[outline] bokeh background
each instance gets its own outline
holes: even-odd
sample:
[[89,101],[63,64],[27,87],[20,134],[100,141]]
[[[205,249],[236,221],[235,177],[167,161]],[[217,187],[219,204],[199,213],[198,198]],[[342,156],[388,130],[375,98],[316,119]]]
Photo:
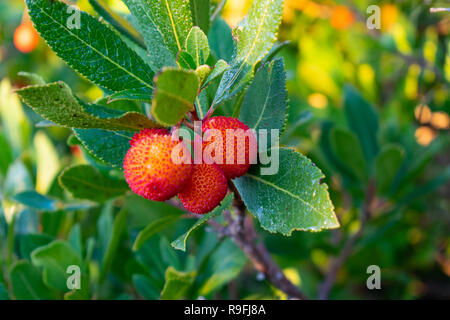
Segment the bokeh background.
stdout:
[[[260,231],[269,250],[289,278],[312,298],[349,299],[450,299],[450,185],[449,148],[450,12],[430,13],[430,7],[446,7],[448,1],[370,1],[360,0],[338,1],[286,0],[279,40],[283,45],[278,55],[284,57],[287,70],[290,110],[287,128],[281,143],[295,148],[312,159],[323,171],[342,227],[337,230],[314,233],[296,232],[289,238]],[[203,270],[204,277],[190,297],[272,299],[285,297],[252,269],[241,252],[230,242],[221,243],[207,228],[197,233],[188,254],[173,253],[165,237],[171,239],[192,222],[182,223],[149,242],[144,251],[135,253],[130,250],[130,242],[139,230],[155,217],[173,209],[129,196],[124,203],[134,210],[126,234],[120,238],[119,249],[111,259],[109,272],[103,280],[102,268],[119,204],[108,203],[101,207],[72,210],[41,210],[21,205],[13,196],[28,189],[49,195],[61,202],[70,201],[70,197],[61,190],[56,179],[61,170],[74,163],[95,162],[83,149],[70,143],[70,129],[51,126],[19,101],[12,89],[27,85],[27,79],[19,74],[23,71],[40,74],[47,82],[63,80],[84,100],[94,101],[103,95],[102,91],[78,75],[56,56],[30,28],[28,19],[21,0],[0,1],[0,193],[2,201],[0,209],[0,298],[71,298],[67,293],[46,288],[40,268],[34,268],[30,277],[41,293],[31,297],[11,285],[14,275],[11,271],[19,263],[29,266],[31,251],[56,239],[61,239],[76,247],[90,271],[88,290],[79,295],[84,298],[121,299],[158,298],[153,289],[163,282],[163,265],[177,264]],[[354,122],[366,125],[358,112],[352,120],[346,115],[344,94],[354,89],[376,110],[369,118],[377,123],[376,146],[385,155],[363,165],[354,162],[355,147],[365,149],[364,139],[341,144],[334,142],[331,133],[336,127],[352,138]],[[227,0],[222,17],[233,27],[239,22],[251,5],[251,0]],[[370,264],[381,267],[382,290],[366,289],[367,268]],[[374,2],[381,7],[381,30],[369,30],[366,25],[367,9]],[[368,218],[360,215],[368,192],[375,193]],[[129,12],[120,0],[107,0],[110,7],[125,17]],[[88,0],[81,0],[76,3],[83,10],[96,15]],[[326,279],[334,284],[330,290],[324,290]],[[343,257],[343,261],[335,271],[336,257]],[[229,261],[220,261],[223,256],[229,257]]]

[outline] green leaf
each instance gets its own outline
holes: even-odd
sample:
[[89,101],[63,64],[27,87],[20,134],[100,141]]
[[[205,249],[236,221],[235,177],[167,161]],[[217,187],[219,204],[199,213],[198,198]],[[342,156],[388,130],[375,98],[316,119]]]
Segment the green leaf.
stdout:
[[67,240],[73,249],[77,252],[80,257],[82,257],[83,253],[83,246],[82,241],[81,228],[79,223],[76,223],[71,229]]
[[231,29],[228,25],[224,19],[218,18],[212,26],[208,35],[209,43],[212,52],[216,57],[218,59],[222,59],[228,62],[230,62],[232,59],[234,51],[234,42]]
[[105,24],[84,12],[80,12],[80,28],[68,28],[68,6],[60,1],[37,0],[26,0],[30,16],[36,29],[54,51],[75,70],[96,84],[114,91],[118,91],[145,86],[152,89],[152,80],[154,73],[136,52],[129,48],[121,38]]
[[168,215],[170,216],[163,217],[154,221],[145,227],[138,235],[133,245],[133,251],[136,251],[140,249],[144,243],[154,235],[158,233],[174,223],[180,218],[179,215]]
[[89,105],[82,102],[73,95],[71,89],[63,82],[58,82],[49,84],[42,86],[31,86],[18,90],[17,92],[24,102],[30,106],[36,112],[46,119],[60,125],[75,128],[95,128],[113,130],[119,130],[138,131],[147,128],[153,128],[159,126],[144,115],[136,112],[123,112],[118,110],[110,109],[100,105]]
[[155,119],[160,123],[167,126],[175,125],[184,118],[188,111],[194,110],[194,102],[200,86],[199,80],[195,72],[191,71],[172,68],[164,68],[160,74],[155,78],[155,87],[152,108],[152,113]]
[[378,151],[377,133],[378,131],[378,115],[372,106],[351,86],[346,86],[344,90],[344,105],[345,113],[349,126],[355,133],[357,135],[362,147],[366,159],[369,165],[371,164]]
[[99,278],[100,283],[104,281],[107,272],[110,268],[114,258],[116,254],[119,243],[120,238],[122,234],[126,227],[126,225],[128,214],[127,210],[121,210],[117,215],[115,219],[110,237],[106,251],[103,257]]
[[103,175],[95,168],[89,165],[77,165],[64,170],[59,177],[59,181],[62,187],[70,192],[75,198],[91,200],[97,202],[104,202],[109,199],[123,195],[129,190],[127,183],[125,181],[112,179]]
[[283,8],[283,0],[262,0],[258,1],[254,1],[247,16],[242,20],[234,30],[234,34],[237,40],[236,53],[231,64],[231,68],[225,72],[214,99],[213,106],[226,100],[231,98],[245,88],[248,82],[253,77],[253,68],[269,51],[276,40],[276,37],[281,20]]
[[147,102],[151,101],[152,95],[152,91],[151,91],[146,88],[139,88],[135,89],[130,89],[117,92],[113,94],[108,97],[108,101],[107,103],[109,104],[116,101],[122,100],[126,100],[142,102]]
[[209,220],[217,216],[230,207],[233,198],[233,194],[231,193],[223,200],[219,206],[209,213],[204,215],[185,233],[180,236],[174,241],[171,243],[172,247],[178,250],[186,251],[186,243],[188,238],[191,234],[193,232],[203,225]]
[[185,47],[187,52],[193,57],[197,67],[205,64],[209,56],[210,50],[207,37],[202,30],[198,27],[193,27],[189,33],[187,38]]
[[153,283],[149,278],[143,275],[138,274],[134,274],[132,279],[134,287],[135,287],[137,291],[144,299],[151,300],[158,300],[160,296],[160,290],[157,289]]
[[359,141],[355,134],[354,134],[349,130],[343,128],[335,127],[330,131],[330,140],[332,149],[338,160],[344,167],[348,169],[352,176],[358,179],[362,182],[367,182],[367,170],[366,161]]
[[122,167],[125,156],[130,147],[130,141],[134,133],[125,131],[110,131],[98,129],[74,129],[74,134],[82,143],[85,148],[93,155],[107,164],[116,167]]
[[[333,205],[329,197],[327,184],[321,182],[325,175],[306,157],[290,149],[283,148],[279,150],[279,158],[275,160],[279,164],[279,169],[274,175],[261,175],[261,165],[253,166],[245,176],[233,180],[249,211],[257,217],[263,228],[271,232],[278,232],[287,236],[291,235],[294,230],[300,230],[319,231],[323,229],[338,228],[339,224],[334,212]],[[273,148],[271,152],[277,152]]]
[[380,193],[384,193],[389,191],[393,183],[395,177],[403,161],[404,157],[404,149],[399,145],[389,144],[385,145],[377,156],[375,160],[375,170],[374,174],[377,187]]
[[188,34],[192,27],[192,20],[190,10],[189,0],[124,0],[130,11],[136,18],[151,58],[156,67],[159,69],[164,66],[175,66],[175,60],[178,52],[184,49],[184,45]]
[[44,246],[48,244],[54,240],[54,238],[48,235],[44,234],[26,234],[18,236],[18,244],[19,248],[20,256],[28,260],[31,260],[31,252],[40,247]]
[[23,72],[23,71],[18,73],[18,76],[20,76],[28,80],[28,83],[31,85],[43,85],[46,83],[44,79],[39,75],[34,73],[27,72]]
[[0,174],[1,176],[5,176],[9,166],[12,163],[13,159],[12,151],[10,146],[8,142],[2,132],[0,132]]
[[225,239],[219,246],[210,256],[207,261],[204,273],[201,275],[202,279],[202,284],[199,289],[199,294],[205,296],[213,292],[218,290],[223,286],[238,276],[247,261],[247,256],[229,239]]
[[209,29],[210,25],[210,0],[190,0],[190,5],[192,17],[193,24],[201,28],[205,34],[208,34]]
[[181,272],[176,270],[172,267],[167,267],[165,274],[165,279],[166,281],[163,290],[162,289],[160,300],[178,300],[184,297],[186,292],[193,283],[195,279],[195,271],[189,272],[190,273],[185,272]]
[[33,265],[44,268],[43,275],[44,283],[50,287],[63,292],[69,291],[67,284],[67,268],[72,265],[76,265],[82,269],[82,263],[81,258],[73,248],[67,242],[60,240],[56,240],[47,245],[39,248],[38,248],[32,252],[31,257]]
[[63,208],[63,204],[59,201],[55,199],[48,197],[34,191],[24,191],[13,196],[12,199],[15,201],[27,206],[34,208],[38,210],[53,212],[57,211]]
[[135,29],[129,21],[113,11],[108,6],[103,0],[89,0],[89,2],[98,14],[102,17],[117,30],[122,34],[130,39],[131,39],[144,48],[145,48],[145,44],[140,34]]
[[9,295],[8,291],[5,286],[3,282],[2,284],[0,281],[0,301],[11,300],[11,299]]
[[212,71],[209,75],[205,82],[202,85],[202,89],[203,89],[209,85],[212,82],[218,78],[230,67],[228,63],[224,60],[221,59],[217,61]]
[[42,275],[40,271],[36,268],[31,265],[28,261],[17,261],[12,267],[10,273],[10,278],[12,289],[12,293],[16,299],[21,300],[30,300],[51,299],[55,299],[56,297],[50,289],[46,287],[42,279]]
[[193,57],[188,52],[184,51],[180,51],[177,56],[177,63],[180,67],[181,68],[191,70],[195,70],[196,68],[196,62],[195,62]]
[[277,59],[267,64],[256,73],[255,77],[246,94],[242,103],[239,118],[242,121],[252,129],[257,131],[261,129],[266,129],[268,133],[267,140],[268,145],[267,148],[270,149],[272,136],[271,129],[278,129],[280,136],[286,121],[288,105],[287,100],[286,81],[286,77],[284,69],[284,63],[282,59]]

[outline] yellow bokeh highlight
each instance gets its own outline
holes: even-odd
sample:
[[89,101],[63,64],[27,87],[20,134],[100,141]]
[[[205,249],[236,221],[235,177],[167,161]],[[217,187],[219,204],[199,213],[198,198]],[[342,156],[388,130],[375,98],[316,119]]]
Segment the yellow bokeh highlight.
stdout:
[[326,267],[328,263],[328,259],[327,255],[323,250],[319,249],[313,249],[311,253],[311,259],[313,263],[319,267],[324,268]]
[[250,1],[244,0],[228,0],[225,5],[222,12],[222,15],[225,20],[231,27],[235,27],[245,16],[249,8],[251,3],[248,2]]
[[409,68],[407,76],[405,82],[405,96],[409,99],[413,100],[417,98],[418,94],[418,79],[421,71],[421,67],[416,64],[412,64]]
[[294,285],[299,286],[301,285],[301,278],[299,273],[296,269],[292,268],[287,268],[283,270],[283,272],[287,279],[291,281]]
[[103,95],[103,91],[99,88],[95,86],[91,86],[85,93],[85,94],[90,100],[94,101],[102,97]]
[[396,6],[392,4],[386,4],[382,6],[381,7],[381,28],[385,30],[387,30],[391,29],[398,19],[398,10]]
[[328,105],[328,101],[327,97],[323,94],[319,93],[314,93],[308,96],[308,103],[313,107],[319,109],[323,109]]
[[415,132],[415,136],[417,143],[418,143],[423,146],[427,146],[434,140],[436,136],[436,132],[431,128],[426,126],[422,126],[418,128],[417,128]]

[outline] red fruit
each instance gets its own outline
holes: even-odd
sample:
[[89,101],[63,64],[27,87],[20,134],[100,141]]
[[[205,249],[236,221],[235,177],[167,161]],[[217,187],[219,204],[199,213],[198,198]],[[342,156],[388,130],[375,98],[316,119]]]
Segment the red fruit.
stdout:
[[163,128],[156,128],[152,129],[144,129],[138,133],[134,135],[130,141],[130,145],[132,146],[138,141],[142,138],[153,134],[169,135],[169,131],[167,129]]
[[[177,139],[172,142],[172,136],[159,129],[144,130],[136,134],[131,141],[131,147],[126,154],[123,166],[124,168],[125,178],[133,192],[148,199],[156,201],[164,201],[169,199],[181,191],[189,181],[193,170],[192,159],[187,159],[187,157],[191,157],[185,145]],[[172,158],[172,150],[174,154],[177,158]]]
[[34,50],[37,46],[39,42],[39,36],[38,34],[30,22],[26,22],[18,26],[15,31],[13,40],[15,45],[18,50],[24,53],[28,53]]
[[198,164],[194,166],[194,170],[191,179],[185,188],[177,195],[186,209],[194,213],[201,214],[207,213],[217,207],[224,198],[228,190],[227,180],[221,169],[216,164]]
[[[220,140],[213,136],[208,141],[207,134],[204,135],[203,146],[203,150],[208,147],[209,150],[217,150],[211,152],[212,157],[221,159],[221,161],[216,163],[222,170],[228,179],[232,179],[244,175],[248,170],[250,166],[256,159],[256,153],[257,149],[256,138],[253,131],[249,130],[249,127],[237,119],[231,117],[217,116],[209,119],[203,123],[202,132],[206,133],[208,129],[215,129],[220,131],[222,139]],[[222,142],[222,146],[218,145]]]

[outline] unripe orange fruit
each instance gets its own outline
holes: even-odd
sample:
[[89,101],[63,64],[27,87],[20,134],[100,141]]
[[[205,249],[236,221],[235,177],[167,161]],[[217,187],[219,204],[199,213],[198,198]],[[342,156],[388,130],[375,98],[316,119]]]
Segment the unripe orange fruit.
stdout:
[[[214,162],[222,169],[227,179],[232,179],[244,175],[248,170],[250,166],[256,159],[256,153],[257,149],[256,138],[252,130],[249,130],[249,127],[237,119],[231,117],[217,116],[209,119],[202,124],[202,132],[204,133],[203,144],[204,156],[206,149],[206,154],[209,154],[216,159],[222,160]],[[221,139],[217,139],[214,135],[213,131],[207,132],[212,129],[219,130],[216,132],[221,134]]]
[[191,179],[185,188],[177,195],[185,208],[191,212],[199,214],[207,213],[217,207],[224,198],[228,189],[227,180],[221,169],[216,164],[203,164],[205,163],[195,165]]
[[[185,145],[177,139],[173,140],[171,135],[163,129],[146,129],[136,134],[130,142],[131,146],[126,155],[123,166],[126,180],[133,192],[147,199],[158,201],[164,201],[169,199],[181,191],[189,181],[193,170],[192,159],[187,159],[190,161],[180,161],[180,159],[185,159],[186,156],[191,157]],[[178,157],[177,161],[173,156]]]
[[38,34],[30,22],[25,22],[18,26],[15,31],[13,40],[15,45],[18,50],[24,53],[28,53],[34,50],[37,46],[39,42],[39,36]]

